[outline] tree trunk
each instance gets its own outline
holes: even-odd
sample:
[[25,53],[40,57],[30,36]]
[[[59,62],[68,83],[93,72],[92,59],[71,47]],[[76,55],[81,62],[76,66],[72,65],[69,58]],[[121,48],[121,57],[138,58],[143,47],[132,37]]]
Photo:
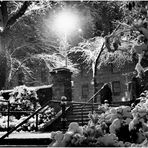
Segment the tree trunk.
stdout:
[[24,1],[22,5],[19,9],[17,9],[13,15],[9,16],[8,15],[8,8],[7,3],[10,1],[1,1],[0,4],[1,5],[0,10],[0,32],[1,30],[0,37],[0,90],[1,90],[8,87],[8,83],[6,83],[8,79],[7,80],[10,70],[9,63],[10,65],[9,56],[7,56],[7,47],[6,49],[7,41],[7,37],[9,37],[9,36],[6,32],[10,31],[10,27],[16,23],[19,18],[23,16],[28,8],[31,4],[33,2],[29,1]]
[[[97,57],[95,62],[94,69],[93,82],[94,80],[94,94],[96,94],[98,90],[97,85],[97,73],[98,67],[97,69],[98,65],[99,59],[101,55],[102,51],[103,53],[104,48],[104,44],[105,46],[104,42]],[[92,102],[96,103],[97,101],[97,94],[94,98],[94,101]]]
[[[94,94],[98,91],[97,84],[97,64],[95,65],[94,76],[93,80],[94,82]],[[97,101],[97,96],[95,96],[94,99],[94,103],[98,102]]]
[[4,89],[5,88],[5,84],[7,75],[7,59],[5,45],[5,38],[4,34],[0,34],[0,90]]

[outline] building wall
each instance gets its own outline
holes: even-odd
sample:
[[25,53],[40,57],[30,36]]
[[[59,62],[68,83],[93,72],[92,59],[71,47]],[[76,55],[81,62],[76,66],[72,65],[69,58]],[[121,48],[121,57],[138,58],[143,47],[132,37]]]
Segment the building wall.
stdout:
[[[125,73],[134,71],[134,65],[132,64],[126,64],[126,66],[120,70],[116,68],[113,67],[113,65],[109,65],[105,67],[98,70],[97,77],[98,90],[101,88],[104,83],[109,83],[113,93],[113,101],[120,101],[126,95],[125,93],[127,90],[126,82],[126,78],[125,75],[122,75]],[[84,68],[86,67],[81,67],[81,72],[76,75],[73,74],[72,78],[73,84],[72,89],[72,99],[75,101],[82,102],[80,101],[85,102],[92,97],[94,91],[93,86],[94,88],[92,81],[92,72],[91,70],[89,71]],[[27,86],[39,86],[51,84],[51,82],[50,75],[48,69],[46,72],[38,67],[37,71],[35,72],[33,76],[37,78],[35,82],[33,83],[23,83]],[[12,88],[19,85],[19,82],[18,77],[15,77],[14,81],[12,84],[11,88]],[[127,80],[130,81],[131,77],[129,75]],[[119,93],[117,92],[114,93],[114,89],[117,91],[119,90],[120,92]],[[97,101],[99,102],[99,94],[97,97]],[[114,84],[117,88],[115,89]],[[46,79],[45,77],[46,74]]]
[[73,89],[73,100],[75,101],[79,101],[79,102],[81,101],[86,102],[93,94],[93,85],[91,84],[92,80],[92,72],[84,71],[83,72],[81,71],[78,75],[72,78],[72,79],[74,83],[73,86],[74,84]]
[[[35,86],[50,85],[51,83],[51,77],[48,69],[44,67],[40,66],[36,67],[34,67],[32,74],[32,78],[26,80],[23,74],[21,73],[23,72],[18,72],[15,76],[11,82],[11,83],[8,89],[11,89],[17,86],[23,85],[30,86]],[[36,79],[31,79],[34,78]]]
[[[113,101],[120,101],[124,99],[125,98],[126,100],[126,95],[128,98],[127,86],[126,82],[131,80],[132,76],[133,75],[126,76],[123,74],[131,72],[131,74],[134,70],[134,65],[132,64],[126,64],[126,66],[119,70],[120,69],[114,68],[114,66],[113,65],[109,65],[105,67],[100,70],[98,70],[97,77],[98,90],[101,88],[104,83],[109,83],[113,93]],[[86,102],[91,96],[92,98],[93,92],[92,75],[92,71],[88,71],[83,68],[80,70],[82,70],[80,74],[75,77],[73,77],[74,84],[73,89],[73,100],[78,101],[82,101]],[[99,95],[97,97],[97,101],[100,102]]]

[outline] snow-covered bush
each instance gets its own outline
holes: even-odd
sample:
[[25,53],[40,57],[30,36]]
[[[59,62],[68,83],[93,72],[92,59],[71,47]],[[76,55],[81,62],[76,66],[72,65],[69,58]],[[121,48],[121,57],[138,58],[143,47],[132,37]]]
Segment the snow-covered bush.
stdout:
[[[14,127],[23,121],[34,111],[38,108],[41,107],[38,101],[38,99],[37,94],[35,89],[23,85],[23,86],[16,86],[10,94],[9,103],[10,101],[10,111],[17,111],[15,112],[11,112],[10,115],[9,127],[10,129]],[[44,109],[42,111],[38,113],[38,126],[39,130],[41,128],[48,122],[53,118],[54,118],[55,114],[54,109],[48,106]],[[7,114],[8,108],[8,104],[7,102],[3,102],[5,101],[3,97],[1,97],[0,106],[0,111],[6,111],[4,112],[6,113],[2,112],[0,115],[0,131],[2,131],[7,130],[8,122],[8,118]],[[19,128],[18,127],[17,131],[34,131],[36,128],[36,116],[35,116],[30,119],[24,124]],[[24,112],[21,112],[22,111]]]
[[[42,112],[38,114],[38,128],[39,130],[48,122],[53,118],[54,118],[55,112],[54,114],[54,109],[52,108],[48,108],[44,113]],[[33,118],[30,118],[27,122],[17,129],[17,131],[35,131],[36,129],[36,117],[31,117]],[[11,129],[18,125],[20,123],[24,121],[28,116],[22,115],[21,116],[19,119],[14,116],[10,116],[9,119],[9,128]],[[6,131],[8,126],[8,116],[2,116],[0,113],[0,131]]]
[[9,100],[12,107],[13,105],[13,109],[16,110],[25,110],[29,111],[30,110],[34,110],[38,107],[40,107],[40,103],[39,105],[38,100],[37,94],[35,90],[35,89],[27,87],[28,86],[23,85],[22,86],[18,86],[14,88],[12,92],[11,91]]
[[[65,147],[98,147],[148,147],[148,98],[148,91],[145,91],[141,98],[140,99],[141,101],[133,108],[129,106],[109,107],[99,106],[99,111],[103,111],[100,115],[95,112],[93,114],[89,112],[89,116],[90,120],[87,125],[81,126],[80,127],[78,123],[73,122],[70,124],[68,129],[66,133],[64,135],[61,131],[60,134],[60,139],[57,138],[59,133],[57,132],[52,133],[52,135],[56,135],[56,137],[54,136],[51,137],[56,141],[49,146],[56,146],[56,147],[61,145]],[[66,141],[64,139],[68,132],[70,134],[69,135]]]

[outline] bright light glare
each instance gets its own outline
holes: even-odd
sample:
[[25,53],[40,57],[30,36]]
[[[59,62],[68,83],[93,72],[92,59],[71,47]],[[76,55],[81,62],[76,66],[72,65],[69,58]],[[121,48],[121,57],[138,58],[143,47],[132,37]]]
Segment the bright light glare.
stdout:
[[67,34],[74,30],[76,28],[77,24],[77,19],[76,15],[71,12],[65,11],[60,13],[59,13],[55,19],[55,26],[54,26],[57,31],[61,33]]
[[80,29],[79,27],[78,32],[81,33],[82,31],[81,27]]
[[122,102],[125,102],[126,101],[125,97],[122,97]]

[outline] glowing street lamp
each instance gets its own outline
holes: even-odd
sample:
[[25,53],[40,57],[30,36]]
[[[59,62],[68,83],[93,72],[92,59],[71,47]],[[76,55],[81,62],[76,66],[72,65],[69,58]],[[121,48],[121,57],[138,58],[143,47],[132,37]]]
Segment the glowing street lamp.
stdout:
[[60,34],[61,38],[62,36],[62,41],[64,46],[65,54],[65,65],[67,68],[68,63],[67,62],[67,51],[68,45],[67,36],[78,27],[78,19],[76,15],[77,14],[72,13],[71,11],[65,10],[61,12],[55,17],[54,28],[55,28],[57,33]]
[[69,11],[65,11],[67,10],[63,11],[57,15],[57,17],[55,19],[55,24],[54,22],[55,27],[59,33],[62,33],[67,35],[73,31],[73,29],[74,31],[76,27],[78,22],[77,20],[78,20],[77,16],[73,13]]

